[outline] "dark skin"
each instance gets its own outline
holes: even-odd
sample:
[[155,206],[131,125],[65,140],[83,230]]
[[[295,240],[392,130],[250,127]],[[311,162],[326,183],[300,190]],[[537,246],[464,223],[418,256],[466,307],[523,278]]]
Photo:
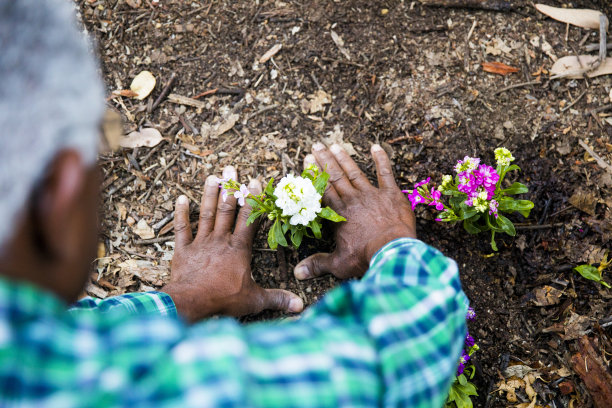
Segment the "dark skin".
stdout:
[[[230,196],[225,202],[221,199],[216,179],[210,176],[204,186],[198,230],[194,238],[189,223],[189,202],[183,195],[177,199],[174,224],[176,240],[170,282],[161,289],[172,297],[179,312],[190,322],[218,314],[236,316],[257,313],[266,308],[300,313],[304,303],[297,295],[284,290],[260,288],[252,279],[250,265],[256,225],[246,226],[246,219],[250,211],[248,205],[242,207],[235,218],[236,200]],[[54,293],[67,302],[73,302],[83,290],[95,253],[97,238],[97,202],[99,183],[97,170],[85,167],[76,151],[66,150],[59,153],[32,197],[13,238],[0,258],[0,274],[8,278],[29,282]],[[377,171],[379,188],[374,187],[346,152],[334,145],[329,149],[317,142],[313,147],[313,156],[307,156],[306,162],[316,162],[330,174],[330,185],[322,199],[349,220],[338,225],[334,231],[336,250],[331,254],[316,254],[299,263],[294,272],[297,279],[306,279],[330,273],[341,278],[362,277],[372,255],[389,241],[402,237],[416,237],[414,215],[408,202],[395,183],[388,157],[377,144],[371,148]],[[261,185],[254,180],[248,188],[256,194],[261,191]],[[224,169],[224,176],[236,176],[235,168]]]

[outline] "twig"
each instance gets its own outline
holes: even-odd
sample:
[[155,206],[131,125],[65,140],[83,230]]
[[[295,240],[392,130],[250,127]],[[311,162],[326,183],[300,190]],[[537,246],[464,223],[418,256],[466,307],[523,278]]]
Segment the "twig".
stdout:
[[180,152],[178,152],[168,164],[162,169],[158,172],[149,189],[139,200],[146,200],[150,195],[157,182],[158,182],[164,173],[171,167],[172,167],[178,158],[180,154]]
[[169,94],[168,96],[168,100],[173,103],[180,104],[188,106],[191,106],[199,109],[203,109],[206,107],[206,103],[195,99],[180,95],[176,94]]
[[218,88],[214,88],[209,90],[208,90],[194,96],[193,99],[198,99],[202,97],[215,94],[218,90]]
[[475,19],[466,37],[465,43],[464,60],[464,67],[466,72],[469,72],[469,62],[470,56],[469,41],[472,34],[477,24],[477,20]]
[[146,239],[135,240],[133,241],[134,245],[148,245],[157,243],[161,243],[165,242],[172,241],[175,239],[175,235],[168,235],[168,236]]
[[197,206],[199,206],[199,201],[193,197],[193,195],[178,184],[175,184],[175,187],[185,195]]
[[258,115],[277,108],[280,105],[276,104],[272,104],[272,105],[267,106],[258,110],[258,111],[252,113],[246,118],[245,123],[252,119],[253,118]]
[[335,62],[341,64],[353,66],[361,68],[365,68],[365,65],[350,61],[344,60],[335,59],[327,57],[321,57],[321,60],[328,62]]
[[609,164],[593,151],[586,143],[581,140],[579,140],[579,144],[595,159],[598,165],[607,171],[612,174],[612,166]]
[[157,232],[171,221],[173,220],[175,212],[173,210],[169,213],[162,219],[153,225],[152,224],[153,231]]
[[608,104],[595,108],[591,110],[584,113],[584,116],[588,116],[592,114],[595,114],[600,112],[605,111],[612,108],[612,104]]
[[475,9],[495,11],[509,11],[517,9],[518,5],[514,1],[500,0],[421,0],[421,3],[426,6],[441,7],[456,8]]
[[[587,44],[585,47],[586,51],[590,52],[601,49],[600,48],[600,44],[598,43],[594,43],[590,44]],[[608,43],[606,47],[608,50],[612,49],[612,43]]]
[[515,84],[505,87],[494,92],[493,95],[495,95],[504,92],[508,90],[526,86],[536,85],[537,84],[541,84],[541,81],[535,80],[537,81],[532,81]]
[[150,107],[151,108],[147,109],[148,113],[152,113],[159,105],[168,94],[173,86],[176,79],[176,73],[173,72],[170,77],[167,84],[165,86],[160,94]]
[[560,222],[561,223],[556,223],[537,225],[515,225],[515,229],[520,230],[534,230],[545,229],[561,227],[565,225],[566,225],[566,223]]
[[583,98],[585,94],[586,94],[588,89],[585,89],[575,100],[568,105],[561,109],[560,111],[563,112],[567,111]]

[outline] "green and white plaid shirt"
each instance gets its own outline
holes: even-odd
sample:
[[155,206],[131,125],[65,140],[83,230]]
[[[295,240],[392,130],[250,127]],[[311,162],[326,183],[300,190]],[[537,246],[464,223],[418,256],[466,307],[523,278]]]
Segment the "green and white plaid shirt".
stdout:
[[70,309],[53,295],[29,285],[0,279],[0,407],[7,407],[270,407],[371,407],[376,406],[441,407],[446,397],[464,340],[467,300],[461,289],[456,264],[436,250],[417,240],[402,238],[389,243],[375,255],[363,279],[346,283],[332,291],[305,312],[299,320],[270,322],[242,325],[230,318],[211,319],[188,327],[177,315],[174,303],[168,295],[158,292],[138,293],[101,300],[86,298]]

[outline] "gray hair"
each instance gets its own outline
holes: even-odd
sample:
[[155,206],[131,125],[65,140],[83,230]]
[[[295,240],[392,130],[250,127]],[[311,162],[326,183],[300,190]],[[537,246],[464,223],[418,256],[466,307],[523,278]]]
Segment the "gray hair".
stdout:
[[74,4],[69,0],[0,0],[0,250],[4,247],[12,236],[34,188],[44,175],[49,165],[61,150],[74,149],[79,152],[85,165],[93,164],[96,159],[98,140],[98,126],[104,109],[103,88],[97,73],[97,65],[85,36],[80,32],[75,21]]

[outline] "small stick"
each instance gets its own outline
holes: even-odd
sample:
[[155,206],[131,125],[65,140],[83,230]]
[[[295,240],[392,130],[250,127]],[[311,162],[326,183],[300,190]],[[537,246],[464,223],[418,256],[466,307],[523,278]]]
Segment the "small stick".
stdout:
[[595,159],[598,165],[607,171],[612,174],[612,165],[609,164],[593,151],[586,143],[581,140],[579,140],[579,144]]
[[[586,51],[590,52],[601,49],[600,48],[600,44],[598,43],[594,43],[590,44],[587,44],[585,47]],[[606,46],[606,47],[608,50],[612,49],[612,43],[608,43]]]
[[560,110],[562,112],[564,112],[568,110],[572,107],[578,102],[582,99],[587,92],[588,89],[585,89],[575,100],[565,107]]
[[173,103],[180,104],[193,107],[200,109],[206,109],[206,103],[195,99],[176,94],[168,94],[168,100]]
[[173,220],[175,212],[173,210],[162,219],[153,225],[152,228],[157,232],[171,221]]
[[526,86],[536,85],[537,84],[541,84],[541,81],[535,80],[537,81],[532,81],[520,83],[508,86],[498,90],[493,93],[493,95],[495,95],[504,92],[508,90]]
[[466,72],[469,72],[469,62],[470,56],[469,41],[472,34],[477,24],[477,20],[474,20],[474,21],[466,37],[465,43],[464,62],[464,67]]
[[194,96],[193,99],[198,99],[202,97],[215,94],[218,90],[218,88],[214,88],[209,90],[208,90]]
[[253,113],[252,113],[246,118],[245,123],[252,119],[253,118],[258,115],[277,108],[278,106],[278,104],[274,104],[267,106]]
[[389,140],[387,140],[388,145],[389,144],[393,144],[402,141],[408,140],[412,138],[413,137],[408,134],[405,134],[407,135],[397,137]]
[[172,72],[170,78],[160,94],[147,111],[148,113],[152,113],[160,104],[170,91],[176,79],[176,73]]
[[135,240],[132,242],[136,245],[148,245],[158,243],[162,243],[170,241],[174,241],[175,237],[174,235],[168,235],[168,236],[152,238],[150,239],[145,239]]
[[544,224],[540,225],[517,225],[516,224],[515,229],[520,230],[535,230],[552,228],[561,227],[567,224],[565,223],[559,222],[561,223]]

